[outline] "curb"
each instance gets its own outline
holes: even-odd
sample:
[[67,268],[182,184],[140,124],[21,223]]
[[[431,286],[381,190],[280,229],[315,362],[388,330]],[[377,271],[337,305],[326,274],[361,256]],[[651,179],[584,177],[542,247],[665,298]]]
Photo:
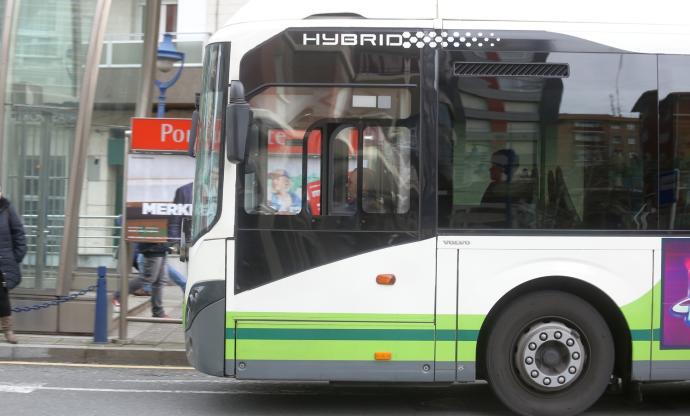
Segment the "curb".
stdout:
[[107,345],[79,346],[51,345],[4,344],[0,346],[0,360],[54,363],[87,364],[169,366],[175,366],[190,367],[184,349],[138,348],[126,347],[115,347]]

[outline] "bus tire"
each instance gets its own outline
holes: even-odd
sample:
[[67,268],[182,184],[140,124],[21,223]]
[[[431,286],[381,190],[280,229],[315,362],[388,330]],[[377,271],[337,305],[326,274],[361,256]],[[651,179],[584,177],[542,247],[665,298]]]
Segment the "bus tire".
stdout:
[[523,296],[511,302],[497,318],[489,334],[486,350],[485,363],[487,379],[494,393],[505,405],[518,414],[534,416],[564,416],[580,414],[596,402],[605,391],[613,371],[615,352],[613,339],[607,324],[595,308],[580,297],[562,291],[540,291]]

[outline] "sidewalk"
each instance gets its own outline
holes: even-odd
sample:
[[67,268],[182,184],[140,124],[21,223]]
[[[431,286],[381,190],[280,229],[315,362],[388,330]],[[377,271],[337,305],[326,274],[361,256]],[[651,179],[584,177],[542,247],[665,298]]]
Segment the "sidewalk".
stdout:
[[[86,364],[144,365],[167,366],[188,366],[185,352],[183,328],[180,324],[160,323],[128,322],[128,342],[122,343],[118,341],[118,322],[119,313],[113,313],[113,319],[110,327],[109,344],[94,344],[93,337],[87,336],[17,334],[19,343],[15,345],[6,343],[2,334],[0,334],[0,360],[11,361],[51,362]],[[182,294],[179,286],[164,286],[163,304],[167,314],[172,318],[181,319],[182,313]],[[129,296],[129,316],[150,317],[149,297]]]

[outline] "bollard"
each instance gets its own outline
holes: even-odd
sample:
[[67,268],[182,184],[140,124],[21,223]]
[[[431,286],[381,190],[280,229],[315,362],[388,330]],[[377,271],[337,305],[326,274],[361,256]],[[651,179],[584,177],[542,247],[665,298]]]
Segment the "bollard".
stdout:
[[107,295],[106,272],[106,266],[98,266],[98,276],[95,307],[94,332],[94,336],[93,343],[107,343],[108,339],[107,335],[108,327],[107,304],[108,300]]

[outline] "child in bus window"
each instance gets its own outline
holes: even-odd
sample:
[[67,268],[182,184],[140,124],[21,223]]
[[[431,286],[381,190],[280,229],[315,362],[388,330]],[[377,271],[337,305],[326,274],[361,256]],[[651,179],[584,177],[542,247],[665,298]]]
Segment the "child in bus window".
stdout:
[[292,182],[287,171],[283,169],[278,169],[268,174],[271,181],[272,191],[269,203],[270,207],[275,210],[278,215],[293,215],[299,213],[301,209],[301,198],[295,193],[291,191]]

